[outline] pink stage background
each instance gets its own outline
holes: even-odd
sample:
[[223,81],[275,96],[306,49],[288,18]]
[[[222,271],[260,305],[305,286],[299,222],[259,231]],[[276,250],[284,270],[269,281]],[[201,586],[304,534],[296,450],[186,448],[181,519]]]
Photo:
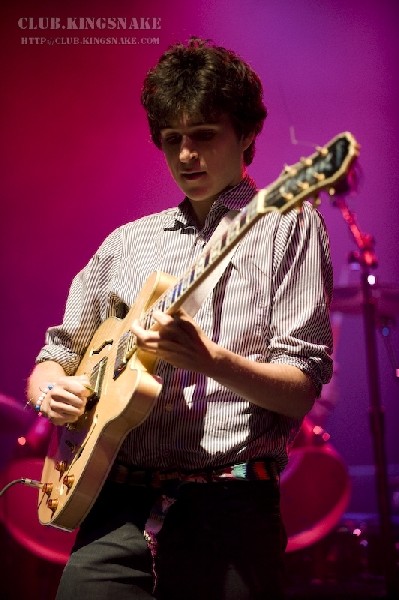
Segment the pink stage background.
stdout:
[[[141,83],[146,73],[169,44],[196,35],[207,37],[240,53],[257,70],[263,81],[269,114],[250,172],[262,188],[277,177],[285,163],[293,163],[342,131],[351,131],[361,144],[360,164],[362,171],[358,192],[347,200],[362,230],[374,236],[379,264],[375,272],[380,282],[399,286],[398,132],[398,10],[396,0],[270,0],[146,1],[28,2],[7,0],[1,6],[1,42],[3,53],[1,84],[1,281],[1,394],[23,404],[25,380],[42,343],[46,326],[60,322],[68,285],[110,231],[122,223],[175,204],[181,197],[168,175],[161,153],[150,142],[145,116],[139,101]],[[336,357],[339,366],[337,407],[327,422],[332,441],[352,472],[355,482],[351,510],[375,511],[372,443],[368,419],[369,396],[362,317],[343,314]],[[391,474],[399,469],[399,380],[395,378],[395,368],[399,368],[399,333],[395,322],[388,338],[393,344],[394,356],[390,358],[381,337],[377,332],[381,397],[385,409],[387,458]],[[79,18],[92,17],[156,18],[161,25],[159,30],[47,30],[20,28],[21,18],[32,18],[37,25],[39,17]],[[359,282],[359,274],[348,270],[347,257],[356,246],[340,213],[325,196],[321,208],[330,232],[336,284]],[[60,38],[92,39],[91,44],[54,43]],[[117,43],[102,45],[93,38],[117,38]],[[135,37],[137,44],[121,44],[122,37]],[[294,128],[297,144],[291,143],[290,128]],[[397,305],[393,319],[399,318]]]

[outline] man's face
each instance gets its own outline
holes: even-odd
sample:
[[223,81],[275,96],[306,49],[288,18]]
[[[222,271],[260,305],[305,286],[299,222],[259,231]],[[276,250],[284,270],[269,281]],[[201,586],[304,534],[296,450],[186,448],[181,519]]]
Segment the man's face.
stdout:
[[238,184],[242,178],[244,170],[243,153],[253,139],[252,135],[245,138],[239,139],[227,115],[222,115],[219,119],[210,123],[200,122],[194,119],[184,118],[161,130],[161,139],[162,147],[171,175],[181,190],[192,201],[193,209],[201,214],[206,214],[217,196],[226,188]]

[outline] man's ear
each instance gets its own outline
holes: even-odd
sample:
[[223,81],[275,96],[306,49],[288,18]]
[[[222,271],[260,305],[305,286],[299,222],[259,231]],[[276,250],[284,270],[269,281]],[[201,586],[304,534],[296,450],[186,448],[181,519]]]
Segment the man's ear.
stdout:
[[255,134],[253,131],[245,136],[242,136],[241,140],[242,150],[243,152],[247,150],[247,149],[255,139]]

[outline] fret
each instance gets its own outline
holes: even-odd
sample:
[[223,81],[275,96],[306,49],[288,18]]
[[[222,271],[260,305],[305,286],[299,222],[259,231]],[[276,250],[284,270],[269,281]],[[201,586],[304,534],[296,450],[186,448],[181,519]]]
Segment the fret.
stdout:
[[204,269],[204,257],[202,256],[200,256],[195,265],[195,275],[196,279],[203,273]]
[[158,303],[159,310],[162,312],[165,312],[166,308],[166,299],[164,294],[161,298],[162,298],[162,301]]
[[259,214],[258,207],[258,194],[248,205],[246,208],[246,212],[248,220],[248,223],[251,223],[255,217]]
[[183,279],[180,279],[177,284],[178,293],[178,297],[180,298],[184,292],[183,283]]
[[[153,310],[150,310],[144,315],[145,319],[143,327],[145,330],[149,330],[153,324],[154,323],[153,316]],[[154,309],[158,308],[155,305]]]
[[167,312],[171,305],[171,299],[168,293],[165,293],[164,300],[163,304],[164,308],[163,312]]
[[241,211],[239,220],[240,228],[243,229],[247,222],[247,215],[245,210]]
[[189,282],[187,278],[187,275],[185,275],[181,280],[180,284],[181,292],[181,297],[189,287]]
[[220,251],[223,251],[227,243],[227,231],[225,231],[219,241],[220,243]]
[[227,234],[227,244],[230,244],[238,235],[240,231],[240,224],[238,220],[233,220],[233,221],[228,229]]
[[205,255],[204,258],[204,266],[205,270],[209,265],[211,260],[211,254],[209,250],[208,250]]
[[173,287],[172,291],[171,300],[173,305],[179,298],[179,287],[177,284]]
[[194,282],[195,278],[195,268],[193,268],[190,273],[189,278],[189,283],[190,285]]
[[221,240],[217,240],[212,246],[211,249],[211,256],[210,256],[212,264],[219,256],[221,251]]

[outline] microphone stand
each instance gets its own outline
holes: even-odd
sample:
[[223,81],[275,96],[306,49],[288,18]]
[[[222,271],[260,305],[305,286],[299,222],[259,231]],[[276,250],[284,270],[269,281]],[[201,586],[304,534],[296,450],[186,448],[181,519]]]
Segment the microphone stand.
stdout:
[[397,562],[391,515],[391,507],[387,471],[387,464],[384,437],[384,410],[382,406],[380,397],[376,335],[377,315],[376,302],[373,296],[373,279],[370,275],[371,269],[377,267],[378,263],[374,248],[374,239],[371,235],[361,232],[354,217],[343,198],[335,198],[333,204],[339,208],[344,219],[348,225],[358,248],[358,252],[351,252],[349,260],[359,264],[361,271],[361,287],[363,303],[362,308],[365,335],[369,393],[370,398],[369,419],[373,445],[375,468],[375,478],[379,516],[384,575],[387,598],[399,598],[399,583]]

